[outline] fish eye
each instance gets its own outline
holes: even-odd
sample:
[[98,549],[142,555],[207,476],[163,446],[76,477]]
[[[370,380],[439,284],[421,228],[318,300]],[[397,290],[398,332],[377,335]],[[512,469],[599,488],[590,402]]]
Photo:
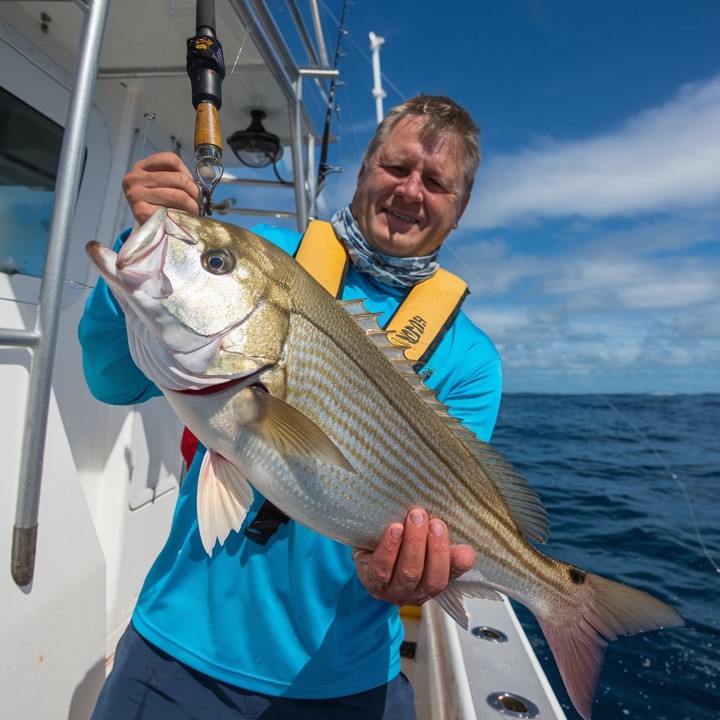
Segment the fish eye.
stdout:
[[235,266],[235,259],[233,255],[224,249],[213,249],[207,251],[202,255],[201,260],[203,268],[214,275],[225,275],[231,273]]

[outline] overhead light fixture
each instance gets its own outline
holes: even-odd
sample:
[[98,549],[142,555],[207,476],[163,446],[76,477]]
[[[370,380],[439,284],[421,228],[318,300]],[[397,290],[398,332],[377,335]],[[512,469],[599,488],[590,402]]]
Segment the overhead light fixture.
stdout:
[[277,162],[283,156],[283,149],[277,136],[266,131],[261,122],[267,116],[263,110],[256,109],[251,111],[251,124],[247,129],[235,132],[227,141],[240,162],[247,166],[254,168],[262,168]]

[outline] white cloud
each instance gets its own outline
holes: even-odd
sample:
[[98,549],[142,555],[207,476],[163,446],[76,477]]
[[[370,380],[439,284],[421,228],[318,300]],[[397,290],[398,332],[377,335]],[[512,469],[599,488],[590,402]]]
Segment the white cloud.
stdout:
[[697,258],[656,258],[635,256],[629,251],[626,257],[609,255],[597,250],[584,256],[572,256],[566,259],[552,258],[545,263],[547,271],[543,278],[538,278],[539,292],[547,296],[570,297],[576,311],[591,310],[686,308],[697,304],[720,299],[720,266],[716,260],[701,260]]
[[623,288],[618,294],[618,300],[620,305],[625,308],[642,308],[651,309],[674,308],[683,308],[712,300],[718,297],[718,288],[717,275],[712,276],[708,273],[700,270],[693,273],[681,275],[678,279],[655,280],[639,285],[634,285]]
[[571,216],[602,218],[701,206],[720,199],[720,76],[707,81],[686,85],[665,105],[639,114],[629,120],[615,132],[585,140],[566,142],[547,141],[513,155],[490,157],[479,173],[475,193],[464,219],[465,227],[493,227],[540,218]]
[[[508,389],[544,391],[720,391],[720,161],[720,76],[710,81],[685,86],[665,105],[636,115],[613,132],[575,142],[546,141],[510,156],[492,157],[480,171],[473,202],[441,253],[442,264],[465,278],[473,291],[464,306],[471,318],[493,339],[502,355]],[[324,200],[332,211],[350,200],[354,188],[358,164],[348,166],[344,175],[329,177]]]
[[[685,234],[681,217],[668,219],[669,232],[661,222],[654,222],[651,234],[642,226],[604,233],[601,224],[581,228],[582,242],[573,242],[575,227],[553,247],[541,239],[550,234],[544,222],[532,230],[541,240],[528,252],[527,241],[520,240],[523,251],[513,250],[514,233],[494,233],[492,241],[468,242],[466,237],[454,244],[452,268],[467,279],[474,291],[464,305],[474,322],[486,331],[499,348],[512,387],[525,389],[567,391],[563,379],[570,373],[621,373],[624,369],[630,376],[650,367],[656,370],[654,390],[693,389],[690,378],[697,378],[695,389],[720,388],[720,371],[713,382],[711,368],[720,366],[720,253],[707,251],[707,232],[690,219]],[[605,376],[605,390],[635,390],[635,385],[618,374]],[[685,366],[689,374],[682,384],[677,373]],[[663,372],[671,383],[672,387],[659,384]],[[563,235],[555,223],[552,236]],[[690,234],[699,242],[680,240]]]
[[[705,364],[717,368],[720,355],[720,335],[701,323],[689,323],[686,315],[664,318],[641,312],[578,313],[560,318],[519,307],[502,309],[498,311],[469,306],[468,310],[472,319],[491,336],[499,350],[506,369],[542,369],[555,372],[557,381],[566,371],[654,367],[691,367]],[[702,310],[701,315],[707,321],[720,311],[720,307],[716,305]]]

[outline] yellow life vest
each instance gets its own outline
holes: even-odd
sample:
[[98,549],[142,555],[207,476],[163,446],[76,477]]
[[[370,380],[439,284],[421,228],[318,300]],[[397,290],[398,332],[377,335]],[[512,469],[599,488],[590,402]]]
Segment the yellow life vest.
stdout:
[[[456,317],[465,298],[469,292],[466,283],[460,278],[441,268],[430,278],[420,282],[413,287],[388,322],[385,328],[391,343],[405,348],[405,355],[413,364],[414,369],[418,371],[423,367]],[[296,260],[331,294],[337,298],[341,297],[349,263],[348,251],[337,237],[331,224],[325,221],[311,220],[295,255]]]

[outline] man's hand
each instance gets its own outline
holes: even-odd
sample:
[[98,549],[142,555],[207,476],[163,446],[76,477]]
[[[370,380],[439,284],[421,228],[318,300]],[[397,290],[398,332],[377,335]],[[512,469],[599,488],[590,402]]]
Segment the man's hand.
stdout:
[[446,525],[441,519],[430,519],[424,509],[414,508],[408,514],[403,525],[396,522],[387,528],[374,552],[355,549],[353,555],[359,578],[374,598],[400,605],[419,605],[443,591],[450,581],[472,568],[475,560],[475,551],[468,545],[451,546]]
[[201,193],[191,173],[176,153],[164,152],[152,155],[138,162],[128,174],[123,178],[122,185],[126,198],[135,219],[141,224],[147,221],[154,212],[161,207],[177,209],[198,215]]

